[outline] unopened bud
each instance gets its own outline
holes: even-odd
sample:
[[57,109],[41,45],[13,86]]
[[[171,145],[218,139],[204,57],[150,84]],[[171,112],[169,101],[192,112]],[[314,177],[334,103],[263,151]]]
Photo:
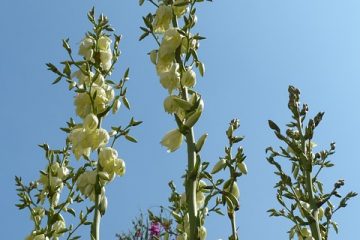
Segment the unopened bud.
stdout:
[[101,215],[104,215],[106,211],[108,204],[107,198],[106,196],[102,196],[102,198],[100,204],[100,210],[99,208]]
[[121,103],[119,99],[117,99],[114,103],[112,107],[112,113],[115,114],[117,112],[121,105]]
[[156,65],[157,59],[157,50],[154,50],[149,53],[151,62]]
[[218,172],[223,169],[226,165],[226,160],[222,158],[223,159],[221,159],[216,163],[211,172],[211,174],[214,174]]
[[203,146],[208,135],[207,133],[206,133],[202,135],[199,139],[196,144],[196,151],[199,152],[200,152]]
[[247,172],[247,167],[245,163],[243,162],[238,162],[237,165],[239,169],[241,172],[241,173],[246,174],[247,174],[248,170]]

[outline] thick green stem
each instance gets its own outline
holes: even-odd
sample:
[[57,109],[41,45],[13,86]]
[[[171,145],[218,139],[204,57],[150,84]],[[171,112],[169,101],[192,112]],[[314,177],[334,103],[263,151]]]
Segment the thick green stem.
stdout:
[[[93,221],[91,227],[91,240],[100,240],[100,227],[101,215],[100,211],[101,193],[101,188],[98,174],[96,178],[95,191],[95,203],[94,216]],[[98,166],[99,168],[99,164],[98,162]]]
[[302,122],[300,118],[300,116],[297,120],[297,127],[301,136],[301,140],[302,150],[305,156],[308,156],[302,160],[305,161],[310,161],[303,164],[307,165],[311,165],[309,166],[304,166],[305,170],[305,178],[306,190],[309,196],[309,201],[311,212],[311,217],[312,218],[308,219],[310,226],[312,237],[316,240],[322,240],[318,216],[318,207],[315,199],[314,196],[313,181],[311,173],[312,173],[312,158],[310,150],[310,145],[307,150],[304,134],[302,128]]
[[[100,210],[101,194],[101,188],[100,181],[98,173],[96,177],[95,190],[95,203],[94,216],[93,221],[91,227],[91,240],[100,240],[100,230],[101,214]],[[98,160],[97,166],[97,170],[96,168],[97,174],[101,168],[100,162]],[[99,129],[101,126],[102,118],[99,118],[99,122],[98,127]],[[99,155],[99,151],[98,149],[98,153]]]
[[228,215],[230,219],[231,223],[232,231],[232,238],[230,239],[234,240],[238,240],[239,239],[237,234],[236,219],[235,213],[232,209],[232,212],[229,212]]
[[306,185],[309,195],[309,203],[312,210],[311,214],[313,218],[309,221],[312,234],[312,237],[316,240],[322,240],[320,228],[319,224],[318,213],[318,208],[316,202],[314,198],[313,189],[313,185],[312,181],[311,172],[307,171],[306,174]]
[[188,155],[188,171],[185,189],[186,187],[186,194],[187,198],[186,199],[188,207],[189,213],[190,236],[189,236],[191,240],[197,240],[198,238],[197,214],[196,197],[196,192],[197,182],[196,175],[193,174],[193,169],[194,171],[196,157],[195,144],[193,129],[192,127],[189,132],[186,135]]

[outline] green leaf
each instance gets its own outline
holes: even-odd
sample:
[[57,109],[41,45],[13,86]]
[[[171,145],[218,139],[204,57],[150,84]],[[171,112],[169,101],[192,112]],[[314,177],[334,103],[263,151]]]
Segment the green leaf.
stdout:
[[53,84],[55,84],[59,82],[62,78],[62,76],[60,76],[56,78],[52,83]]
[[69,41],[68,37],[67,39],[63,40],[63,46],[70,55],[71,53],[71,49],[68,42]]
[[129,103],[127,98],[124,96],[122,97],[122,101],[126,108],[130,110],[130,103]]
[[273,130],[279,133],[280,133],[280,129],[272,120],[268,120],[269,127]]
[[75,218],[76,216],[75,210],[71,208],[67,208],[67,212],[74,216]]
[[129,135],[125,135],[125,137],[128,141],[132,142],[137,143],[137,140],[133,137]]

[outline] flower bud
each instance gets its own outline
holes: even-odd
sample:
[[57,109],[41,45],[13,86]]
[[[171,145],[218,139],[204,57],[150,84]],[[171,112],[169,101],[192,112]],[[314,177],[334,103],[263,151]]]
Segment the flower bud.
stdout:
[[202,227],[199,227],[198,233],[199,231],[198,235],[199,233],[200,240],[205,240],[207,235],[207,232],[205,227],[204,226],[200,226]]
[[241,172],[241,173],[246,174],[247,174],[248,170],[247,172],[247,167],[245,163],[243,162],[237,162],[237,165],[239,169]]
[[57,190],[52,197],[52,206],[57,206],[59,202],[60,196],[60,194]]
[[155,65],[157,64],[157,54],[158,56],[157,50],[152,50],[149,54],[151,62]]
[[[236,182],[233,182],[232,186],[229,182],[229,187],[228,185],[225,189],[225,191],[231,192],[233,196],[234,195],[238,200],[240,196],[240,192],[238,186]],[[225,182],[224,187],[226,184]]]
[[324,215],[324,210],[321,206],[318,210],[318,217],[321,221]]
[[303,237],[311,237],[312,235],[310,229],[309,229],[305,227],[304,227],[302,228],[301,228],[300,232]]
[[200,152],[205,142],[208,135],[207,133],[206,133],[202,135],[199,139],[196,144],[196,151],[199,152]]
[[121,103],[119,99],[117,99],[114,103],[112,107],[112,113],[115,114],[117,112],[121,105]]
[[211,174],[214,174],[218,172],[223,169],[226,165],[226,160],[223,158],[221,159],[216,163],[211,172]]
[[185,123],[186,126],[190,128],[194,126],[199,119],[202,113],[204,104],[202,99],[201,99],[198,107],[194,113],[188,117],[188,118]]
[[125,174],[126,170],[125,162],[121,159],[115,159],[114,162],[114,172],[119,176],[123,176]]
[[99,208],[101,215],[104,215],[106,211],[108,205],[108,201],[106,196],[102,196],[102,198],[100,204],[100,208]]

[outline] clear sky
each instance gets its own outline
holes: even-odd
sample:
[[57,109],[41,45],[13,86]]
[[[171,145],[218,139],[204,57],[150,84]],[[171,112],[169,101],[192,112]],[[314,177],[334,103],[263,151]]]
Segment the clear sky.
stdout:
[[[266,210],[273,207],[278,207],[273,186],[277,180],[271,166],[267,163],[264,149],[270,145],[277,147],[279,143],[267,125],[267,120],[271,119],[283,126],[291,118],[287,108],[287,88],[290,83],[302,89],[302,100],[310,105],[310,114],[325,110],[324,121],[318,129],[315,139],[319,148],[327,148],[330,141],[337,141],[337,153],[331,158],[337,166],[321,175],[328,191],[337,179],[344,178],[347,184],[340,192],[356,191],[360,193],[359,156],[360,113],[359,106],[360,72],[360,2],[356,0],[341,1],[335,0],[232,0],[216,0],[212,3],[199,4],[197,31],[208,38],[200,44],[199,56],[205,62],[207,71],[205,77],[198,79],[197,89],[202,93],[205,104],[205,110],[196,130],[196,136],[208,131],[209,137],[203,151],[203,159],[214,163],[222,154],[226,144],[225,131],[231,118],[240,118],[241,124],[240,133],[246,136],[244,143],[249,174],[239,180],[241,209],[237,214],[240,239],[287,239],[289,224],[286,220],[268,217]],[[54,147],[62,146],[65,136],[59,129],[69,118],[74,116],[73,95],[64,83],[54,86],[50,84],[55,76],[46,70],[45,63],[49,62],[58,63],[67,57],[61,46],[61,39],[69,37],[71,45],[76,49],[85,32],[91,27],[85,15],[92,6],[109,17],[117,32],[123,34],[121,45],[122,55],[113,77],[118,80],[127,66],[131,68],[128,96],[133,108],[132,115],[145,122],[132,133],[139,139],[139,144],[131,144],[121,140],[116,146],[121,157],[125,159],[127,166],[127,174],[109,185],[107,192],[109,203],[108,211],[102,222],[102,239],[115,239],[115,233],[127,230],[130,226],[132,218],[148,208],[166,204],[169,193],[167,182],[173,178],[180,188],[180,178],[186,166],[185,149],[169,155],[159,143],[164,133],[175,127],[173,119],[162,110],[162,103],[167,93],[161,86],[146,53],[155,48],[155,43],[149,39],[143,42],[137,42],[140,33],[141,17],[153,8],[137,6],[138,1],[69,1],[34,1],[2,0],[0,19],[0,80],[2,87],[0,98],[2,112],[0,118],[1,134],[0,143],[2,170],[0,181],[1,239],[22,239],[32,230],[28,212],[17,210],[14,205],[17,200],[14,184],[14,175],[23,176],[25,181],[36,180],[46,163],[42,150],[36,145],[45,142]],[[340,226],[339,236],[332,233],[330,239],[357,239],[359,227],[360,198],[356,198],[335,217]],[[208,239],[227,238],[230,231],[227,218],[212,216],[207,219]],[[123,108],[112,122],[127,122],[131,115]]]

